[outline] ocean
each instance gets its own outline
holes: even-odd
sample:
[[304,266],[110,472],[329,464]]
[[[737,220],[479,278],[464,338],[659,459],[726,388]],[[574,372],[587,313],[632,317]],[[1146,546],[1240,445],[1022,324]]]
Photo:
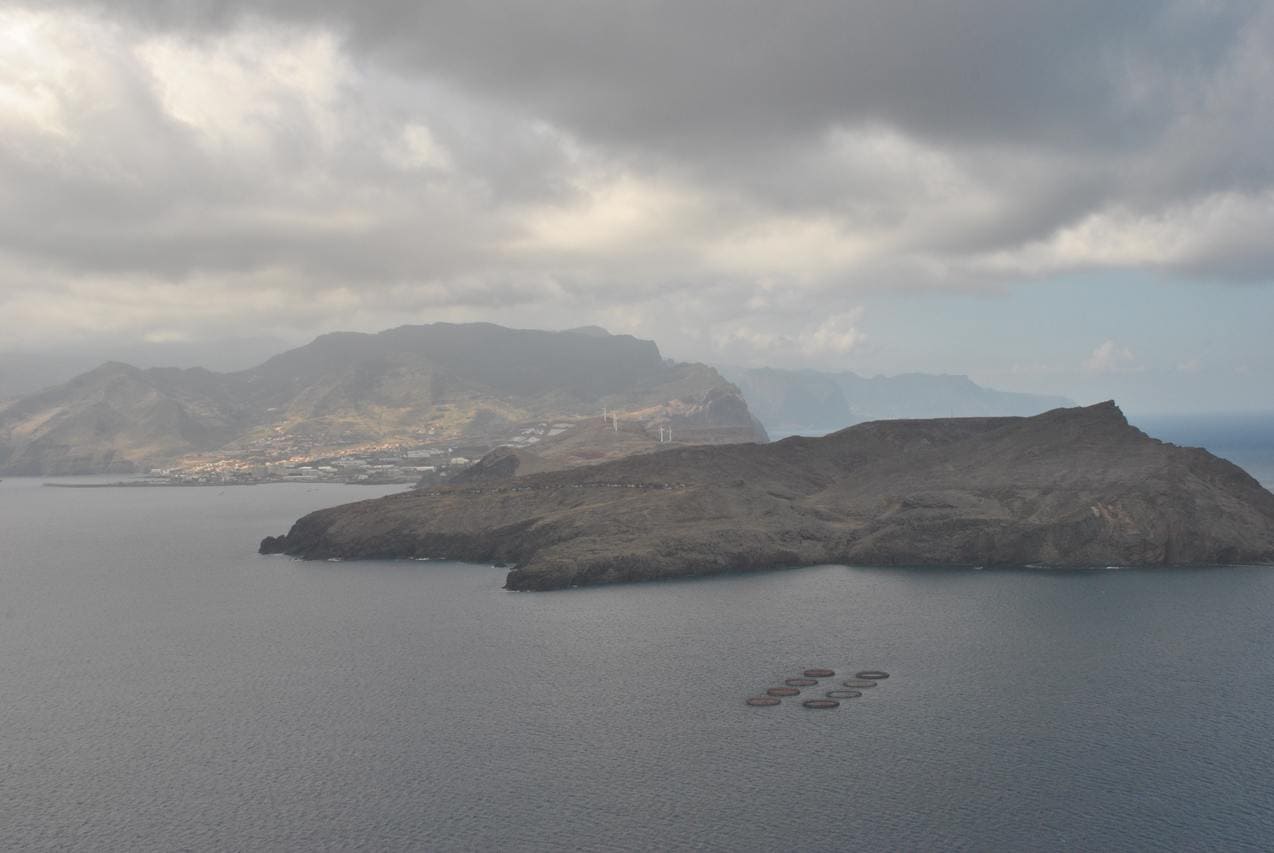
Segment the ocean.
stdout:
[[[224,488],[44,489],[38,480],[8,479],[0,484],[0,843],[5,849],[115,850],[1053,850],[1268,849],[1274,841],[1274,570],[1256,567],[1068,572],[879,569],[831,566],[702,580],[540,593],[506,593],[501,569],[444,562],[303,562],[255,554],[257,543],[312,508],[393,492],[395,487],[273,485]],[[864,669],[886,669],[891,677],[832,711],[806,710],[799,702]],[[838,675],[775,708],[749,708],[743,700],[817,665]]]
[[1274,488],[1274,411],[1230,414],[1161,415],[1130,416],[1130,422],[1153,437],[1180,445],[1202,447],[1241,466],[1268,488]]

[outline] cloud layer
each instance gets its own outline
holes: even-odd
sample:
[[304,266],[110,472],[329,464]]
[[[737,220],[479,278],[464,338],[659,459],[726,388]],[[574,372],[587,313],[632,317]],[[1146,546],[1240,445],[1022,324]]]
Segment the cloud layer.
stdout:
[[479,318],[546,327],[594,321],[668,342],[682,353],[725,360],[836,364],[870,337],[862,294],[882,289],[982,291],[1095,270],[1147,270],[1212,286],[1274,279],[1274,10],[1266,3],[1136,2],[901,4],[696,2],[455,4],[122,0],[31,4],[0,12],[0,347],[97,335],[181,337],[385,326],[422,320]]

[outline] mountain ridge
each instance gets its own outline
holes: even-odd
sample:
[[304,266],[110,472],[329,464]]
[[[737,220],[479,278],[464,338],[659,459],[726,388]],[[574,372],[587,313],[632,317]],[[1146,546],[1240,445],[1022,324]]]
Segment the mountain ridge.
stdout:
[[[197,455],[218,453],[267,459],[298,449],[309,452],[391,443],[404,445],[451,440],[501,440],[527,420],[584,417],[608,410],[645,410],[739,392],[709,366],[665,361],[655,343],[625,335],[509,329],[489,323],[402,326],[376,333],[332,332],[245,370],[220,374],[200,368],[139,368],[111,361],[61,384],[13,401],[0,408],[0,474],[126,473]],[[714,423],[705,408],[703,424],[706,440],[764,440],[748,415]]]

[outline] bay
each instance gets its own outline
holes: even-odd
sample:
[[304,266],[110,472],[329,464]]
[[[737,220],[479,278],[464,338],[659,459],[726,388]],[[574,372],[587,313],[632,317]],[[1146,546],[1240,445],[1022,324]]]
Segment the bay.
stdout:
[[[91,850],[426,850],[1267,849],[1274,834],[1274,677],[1274,572],[1262,567],[1082,572],[914,570],[826,567],[696,581],[539,593],[506,593],[501,569],[441,562],[301,562],[255,554],[257,542],[310,509],[394,491],[351,486],[53,489],[31,480],[5,480],[0,490],[0,822],[7,848]],[[813,665],[837,670],[812,696],[859,669],[884,668],[892,677],[832,711],[808,711],[791,699],[774,708],[747,708],[743,700]]]

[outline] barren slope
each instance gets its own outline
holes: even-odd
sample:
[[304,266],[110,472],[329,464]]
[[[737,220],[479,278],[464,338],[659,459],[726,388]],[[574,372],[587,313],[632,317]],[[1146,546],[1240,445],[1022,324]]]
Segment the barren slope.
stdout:
[[315,512],[299,520],[286,536],[265,539],[261,550],[310,558],[429,557],[517,563],[507,580],[511,589],[539,589],[820,563],[950,565],[1168,565],[1274,561],[1274,497],[1239,468],[1202,450],[1159,443],[1129,425],[1113,402],[1086,408],[1060,409],[1030,418],[982,418],[872,422],[818,439],[792,438],[773,444],[680,448],[568,471],[546,472],[499,483],[402,494]]

